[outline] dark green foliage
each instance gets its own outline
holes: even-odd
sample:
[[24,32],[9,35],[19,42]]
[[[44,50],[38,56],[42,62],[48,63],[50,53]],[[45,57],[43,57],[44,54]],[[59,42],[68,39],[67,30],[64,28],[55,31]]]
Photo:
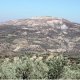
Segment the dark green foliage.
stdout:
[[69,79],[67,78],[72,79],[80,79],[80,64],[73,63],[69,62],[68,58],[66,58],[61,55],[57,56],[48,60],[44,59],[45,60],[39,60],[38,57],[34,60],[31,60],[30,57],[25,56],[19,57],[15,57],[12,59],[8,58],[2,59],[0,59],[0,79]]
[[64,62],[63,59],[64,61],[63,56],[58,56],[55,58],[51,59],[47,62],[48,68],[49,66],[48,78],[51,79],[56,79],[61,77],[61,74],[63,70],[64,64],[63,66]]

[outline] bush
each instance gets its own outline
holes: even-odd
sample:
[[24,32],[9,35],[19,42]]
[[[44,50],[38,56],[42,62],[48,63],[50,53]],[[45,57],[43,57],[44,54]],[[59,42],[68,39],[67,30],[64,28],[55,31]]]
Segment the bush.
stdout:
[[[64,79],[80,79],[80,68],[78,68],[78,65],[75,66],[75,65],[69,65],[64,67],[64,70],[63,70],[63,75],[62,75],[62,78],[64,78]],[[80,66],[79,67],[80,67]]]
[[48,73],[47,75],[48,71],[48,67],[45,62],[44,64],[43,61],[35,61],[33,66],[33,70],[31,74],[31,79],[47,79]]
[[16,79],[16,70],[15,72],[16,66],[14,64],[6,61],[4,61],[0,67],[0,78],[3,79]]
[[56,79],[61,77],[61,74],[63,70],[64,64],[64,59],[62,55],[60,56],[58,56],[48,61],[47,62],[48,68],[49,66],[48,78],[51,79]]
[[31,60],[29,57],[25,56],[19,57],[15,57],[12,59],[7,58],[3,59],[0,60],[0,79],[69,79],[67,78],[72,79],[80,79],[80,64],[68,64],[68,59],[62,56],[62,55],[58,55],[60,56],[57,56],[48,60],[44,59],[42,60],[34,59],[36,60]]
[[12,62],[9,61],[11,60],[7,61],[5,59],[0,68],[0,78],[3,79],[42,79],[46,78],[47,80],[47,76],[48,68],[45,62],[44,64],[43,61],[33,61],[28,58],[29,57],[24,57],[20,59],[16,59],[19,57],[15,57],[17,58]]
[[[19,65],[16,70],[17,70],[17,78],[28,79],[42,79],[47,77],[47,73],[48,69],[47,65],[44,63],[42,62],[44,61],[33,61],[28,58],[20,60],[23,62],[19,63]],[[17,63],[17,65],[18,65],[18,64]]]

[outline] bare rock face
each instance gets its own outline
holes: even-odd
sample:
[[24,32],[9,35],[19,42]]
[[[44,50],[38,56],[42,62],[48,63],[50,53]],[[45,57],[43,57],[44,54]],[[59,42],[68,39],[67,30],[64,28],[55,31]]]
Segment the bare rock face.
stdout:
[[48,52],[53,53],[62,53],[66,55],[72,56],[74,55],[76,56],[80,54],[80,24],[74,23],[69,21],[65,19],[56,18],[47,16],[45,17],[34,17],[31,19],[22,19],[9,21],[5,23],[0,25],[0,54],[7,55],[5,54],[11,55],[15,53],[16,54],[29,53],[27,52],[32,53],[50,53]]

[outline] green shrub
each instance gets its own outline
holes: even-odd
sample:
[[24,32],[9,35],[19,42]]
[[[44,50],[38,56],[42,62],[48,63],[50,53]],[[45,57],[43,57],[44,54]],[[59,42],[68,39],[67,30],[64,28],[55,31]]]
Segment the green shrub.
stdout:
[[15,72],[16,66],[14,64],[6,61],[4,61],[0,67],[0,78],[3,79],[16,79],[16,70]]
[[61,74],[63,70],[64,64],[64,59],[62,55],[60,56],[58,56],[54,58],[49,60],[48,62],[47,60],[47,64],[49,68],[48,77],[50,79],[56,79],[61,77]]
[[66,58],[61,55],[60,55],[58,56],[57,56],[53,58],[48,60],[44,59],[45,60],[41,60],[35,59],[37,60],[32,60],[28,57],[27,56],[15,57],[12,59],[7,58],[3,59],[0,60],[0,79],[69,79],[67,78],[72,79],[80,79],[80,64],[68,64],[68,58]]
[[31,74],[31,79],[47,79],[48,77],[47,78],[48,74],[48,69],[49,71],[47,64],[45,63],[42,62],[44,61],[35,61],[33,66],[33,70]]
[[75,70],[74,68],[72,71],[71,66],[65,66],[64,69],[62,78],[67,79],[80,79],[80,69]]
[[26,60],[20,60],[22,61],[18,63],[17,61],[17,65],[15,66],[17,66],[16,70],[17,74],[17,78],[26,79],[30,79],[30,75],[32,71],[33,66],[32,68],[33,63],[32,60],[31,62],[29,58],[24,59]]
[[43,61],[33,61],[28,58],[27,57],[24,61],[23,59],[21,65],[17,67],[17,76],[18,78],[29,79],[42,79],[47,78],[48,67],[47,67],[46,63],[43,63]]

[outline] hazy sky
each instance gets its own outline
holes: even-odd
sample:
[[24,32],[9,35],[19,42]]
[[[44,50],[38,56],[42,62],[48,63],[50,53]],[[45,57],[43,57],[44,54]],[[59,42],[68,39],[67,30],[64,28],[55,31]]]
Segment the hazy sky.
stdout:
[[17,19],[30,17],[37,16],[49,16],[58,17],[62,17],[76,22],[80,22],[80,0],[0,0],[0,21],[3,21],[11,19]]

